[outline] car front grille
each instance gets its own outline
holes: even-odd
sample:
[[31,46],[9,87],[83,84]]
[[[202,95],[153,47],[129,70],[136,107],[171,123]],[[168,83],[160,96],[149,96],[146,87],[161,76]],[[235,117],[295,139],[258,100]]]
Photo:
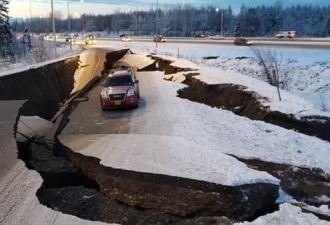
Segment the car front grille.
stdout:
[[122,94],[110,94],[109,97],[111,101],[124,100],[125,96],[125,93],[120,93]]

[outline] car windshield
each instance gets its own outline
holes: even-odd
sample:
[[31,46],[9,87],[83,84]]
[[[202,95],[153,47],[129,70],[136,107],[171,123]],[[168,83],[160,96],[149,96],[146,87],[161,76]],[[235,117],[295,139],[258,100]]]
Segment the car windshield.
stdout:
[[107,78],[107,79],[105,83],[105,87],[117,86],[121,86],[130,85],[133,83],[131,76],[118,76],[116,77],[111,77]]

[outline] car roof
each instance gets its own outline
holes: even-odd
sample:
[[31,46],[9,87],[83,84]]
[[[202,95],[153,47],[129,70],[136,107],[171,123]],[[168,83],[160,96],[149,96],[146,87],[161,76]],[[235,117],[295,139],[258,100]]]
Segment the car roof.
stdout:
[[123,76],[130,75],[129,71],[127,70],[119,70],[121,71],[116,71],[112,73],[109,74],[108,77],[112,77]]

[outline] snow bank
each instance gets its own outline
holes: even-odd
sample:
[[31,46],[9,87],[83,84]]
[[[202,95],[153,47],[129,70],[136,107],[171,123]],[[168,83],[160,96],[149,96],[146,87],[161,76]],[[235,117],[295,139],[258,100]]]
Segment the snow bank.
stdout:
[[156,135],[121,134],[119,135],[85,135],[77,141],[77,136],[61,138],[61,142],[68,147],[85,155],[100,158],[103,165],[109,167],[128,170],[182,177],[225,185],[234,186],[251,183],[270,183],[278,185],[280,180],[265,172],[254,170],[247,167],[247,165],[228,155],[217,152],[211,151],[206,148],[196,148],[195,144],[187,141],[181,137],[174,136]]
[[300,97],[294,94],[284,90],[280,90],[282,100],[280,102],[278,95],[277,88],[255,78],[247,76],[237,73],[225,71],[220,68],[213,68],[202,66],[198,66],[190,61],[177,59],[177,58],[169,56],[162,56],[158,55],[157,57],[165,60],[172,61],[171,65],[175,65],[175,67],[183,68],[189,68],[190,65],[192,69],[198,69],[199,76],[194,77],[208,84],[229,84],[240,85],[246,87],[245,91],[252,91],[256,93],[260,98],[259,102],[266,107],[269,107],[271,111],[278,111],[287,114],[293,115],[296,119],[300,119],[307,116],[313,116],[330,117],[330,113],[319,110],[314,105]]
[[253,222],[235,223],[235,225],[267,225],[271,224],[282,225],[295,225],[299,224],[328,225],[330,224],[330,222],[322,220],[321,220],[312,214],[302,212],[301,208],[292,205],[287,203],[280,205],[280,210],[271,214],[270,214],[260,217],[254,221]]
[[67,43],[61,45],[57,47],[57,55],[58,55],[57,59],[54,59],[53,49],[53,45],[52,42],[48,42],[47,40],[45,46],[50,55],[50,58],[52,58],[52,60],[48,60],[44,62],[38,63],[34,60],[32,56],[29,57],[32,59],[19,60],[21,61],[14,64],[9,64],[8,67],[0,67],[0,77],[17,73],[31,69],[33,69],[49,64],[59,61],[63,60],[70,56],[75,56],[79,54],[84,51],[79,47],[73,45],[71,49]]
[[254,78],[235,73],[233,73],[216,68],[201,67],[199,71],[202,75],[194,77],[200,80],[209,84],[232,84],[241,85],[247,88],[245,91],[252,91],[257,93],[262,99],[259,100],[261,104],[265,106],[269,106],[271,111],[278,111],[287,114],[291,114],[295,116],[295,118],[300,119],[307,116],[313,116],[317,115],[319,116],[330,117],[330,113],[322,111],[318,109],[312,104],[301,97],[284,90],[280,90],[282,100],[280,102],[278,95],[276,87],[269,85],[269,84]]

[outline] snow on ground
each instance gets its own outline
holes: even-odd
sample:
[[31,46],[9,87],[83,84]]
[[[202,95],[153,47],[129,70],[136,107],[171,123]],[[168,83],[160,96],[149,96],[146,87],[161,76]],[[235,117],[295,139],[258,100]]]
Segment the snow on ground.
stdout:
[[106,223],[81,219],[75,216],[65,214],[59,211],[53,210],[41,204],[40,203],[36,194],[37,190],[41,187],[43,181],[40,175],[36,171],[27,169],[22,161],[19,161],[15,166],[1,182],[0,185],[0,200],[1,204],[0,211],[0,224],[3,225],[74,225],[78,224],[81,225],[116,225],[114,224]]
[[114,63],[113,67],[117,67],[117,65],[126,66],[124,67],[129,67],[129,65],[134,64],[135,64],[137,69],[142,69],[154,63],[154,60],[148,57],[142,57],[138,55],[134,54],[127,54],[121,59]]
[[32,56],[18,60],[18,62],[14,64],[9,64],[5,66],[0,66],[0,77],[12,74],[21,72],[27,70],[37,68],[41,66],[43,66],[50,63],[62,60],[69,56],[71,56],[79,54],[83,51],[82,50],[81,48],[77,46],[72,46],[71,50],[69,46],[70,45],[64,44],[58,45],[57,49],[57,53],[58,55],[57,59],[54,59],[53,50],[52,51],[53,46],[49,42],[45,42],[46,47],[51,55],[50,57],[51,59],[44,62],[38,63],[33,59],[31,58]]
[[[320,50],[319,54],[325,54],[312,57],[308,60],[313,61],[304,64],[304,59],[298,55],[295,57],[284,59],[282,60],[281,71],[287,74],[285,79],[287,83],[285,89],[304,98],[308,101],[316,105],[320,109],[326,111],[330,111],[330,68],[329,53]],[[243,58],[243,59],[223,57],[217,60],[210,60],[204,63],[205,65],[220,68],[229,73],[236,73],[254,77],[263,80],[260,76],[260,70],[255,60],[251,58]],[[329,60],[323,59],[324,55]]]
[[[164,84],[164,90],[163,95],[168,99],[161,99],[164,103],[159,106],[171,119],[173,130],[182,135],[189,141],[200,146],[205,146],[217,152],[222,152],[248,158],[258,158],[265,161],[274,162],[307,167],[320,167],[330,174],[330,162],[328,157],[330,150],[330,145],[328,142],[290,130],[289,130],[260,121],[253,121],[247,118],[237,116],[230,111],[209,107],[201,104],[178,98],[175,95],[176,91],[182,87],[180,84],[169,83],[173,85]],[[184,121],[184,125],[182,127],[182,121]]]
[[[208,84],[234,84],[243,86],[247,88],[246,91],[252,91],[257,93],[261,97],[267,99],[260,99],[260,103],[261,103],[265,106],[269,106],[272,111],[278,111],[287,114],[292,114],[298,119],[305,116],[310,116],[315,115],[327,117],[330,117],[330,113],[322,111],[318,109],[312,104],[301,97],[284,90],[280,91],[282,100],[280,102],[278,95],[276,87],[269,85],[269,84],[252,77],[243,75],[239,73],[230,71],[226,71],[220,68],[209,67],[203,66],[198,66],[190,61],[169,56],[155,55],[158,57],[170,61],[172,61],[171,65],[175,67],[184,68],[191,68],[197,71],[200,75],[194,77]],[[164,77],[175,76],[174,82],[175,80],[182,81],[176,78],[176,75],[171,74]],[[181,71],[180,75],[185,75]]]
[[328,206],[329,205],[322,205],[318,207],[307,205],[306,203],[295,201],[297,200],[293,200],[289,203],[293,203],[291,204],[301,207],[303,209],[305,209],[309,211],[317,213],[317,214],[326,215],[330,216],[330,210]]
[[301,209],[301,208],[292,205],[287,203],[280,205],[280,210],[270,214],[260,217],[254,221],[251,222],[235,223],[235,225],[267,225],[271,224],[282,225],[295,225],[299,224],[304,225],[302,224],[315,225],[329,225],[330,223],[330,222],[322,220],[321,220],[314,215],[309,213],[303,213]]
[[211,151],[204,147],[202,152],[200,146],[195,145],[194,143],[188,142],[181,137],[165,135],[141,134],[120,134],[116,135],[113,134],[109,135],[78,135],[66,136],[59,140],[68,147],[85,155],[96,157],[101,159],[101,164],[109,167],[135,171],[189,178],[197,180],[201,180],[224,185],[235,186],[250,183],[268,183],[279,184],[279,180],[266,172],[254,170],[247,167],[247,165],[228,155],[217,152]]
[[269,84],[252,77],[246,76],[236,73],[225,71],[221,69],[217,68],[213,68],[201,67],[199,71],[202,75],[194,77],[209,84],[226,84],[228,83],[240,85],[247,87],[246,91],[252,91],[257,93],[261,97],[268,98],[259,101],[265,106],[269,106],[272,111],[277,111],[282,112],[286,114],[292,114],[298,119],[304,116],[318,115],[321,116],[330,117],[330,112],[324,112],[318,109],[312,104],[301,97],[284,90],[280,91],[282,100],[280,102],[278,95],[276,87],[269,85]]

